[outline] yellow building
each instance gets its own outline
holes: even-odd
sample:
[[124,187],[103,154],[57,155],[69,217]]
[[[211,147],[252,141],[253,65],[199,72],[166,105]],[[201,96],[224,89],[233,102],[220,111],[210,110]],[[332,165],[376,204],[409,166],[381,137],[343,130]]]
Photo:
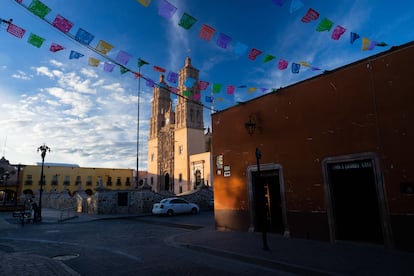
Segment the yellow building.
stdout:
[[[100,186],[103,188],[113,190],[123,190],[134,189],[133,180],[133,169],[99,168],[86,168],[71,164],[54,164],[44,163],[44,184],[43,191],[47,192],[68,190],[72,194],[79,189],[79,185],[87,194],[93,194],[96,188]],[[23,193],[35,193],[40,189],[41,165],[22,165],[21,182]]]

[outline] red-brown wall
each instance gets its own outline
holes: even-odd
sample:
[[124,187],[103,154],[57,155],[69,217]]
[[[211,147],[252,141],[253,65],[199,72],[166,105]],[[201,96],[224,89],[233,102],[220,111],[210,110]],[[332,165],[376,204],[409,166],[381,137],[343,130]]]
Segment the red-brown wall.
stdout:
[[[397,243],[406,243],[412,234],[405,233],[406,229],[414,230],[414,195],[401,193],[401,182],[411,183],[414,179],[414,76],[412,72],[414,56],[414,44],[410,43],[364,60],[346,66],[285,88],[212,115],[213,139],[213,161],[217,155],[223,154],[224,165],[230,166],[230,177],[214,174],[214,184],[216,224],[219,229],[229,229],[247,231],[251,223],[248,188],[249,186],[248,167],[256,165],[255,150],[257,146],[262,152],[261,164],[279,164],[282,168],[288,230],[294,236],[329,240],[329,218],[327,214],[326,196],[322,161],[327,158],[368,153],[378,157],[381,179],[384,186],[386,213],[390,218],[391,237]],[[250,116],[255,119],[256,127],[255,132],[250,136],[244,127]],[[395,236],[403,236],[402,241]]]

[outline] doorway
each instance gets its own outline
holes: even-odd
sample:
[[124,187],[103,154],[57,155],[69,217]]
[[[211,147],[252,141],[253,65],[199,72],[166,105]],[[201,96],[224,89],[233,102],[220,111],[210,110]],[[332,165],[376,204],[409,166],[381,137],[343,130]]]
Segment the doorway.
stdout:
[[169,173],[166,173],[164,177],[164,189],[165,191],[169,191],[170,189],[170,185],[169,181],[170,181]]
[[333,162],[326,165],[330,198],[332,228],[335,239],[340,240],[376,243],[384,243],[384,238],[380,206],[379,193],[380,187],[375,174],[374,159],[363,159],[340,162]]
[[266,227],[267,232],[284,234],[284,211],[282,199],[280,179],[280,171],[276,168],[271,170],[261,170],[260,174],[256,171],[251,171],[252,202],[253,224],[254,231],[263,231],[263,227]]

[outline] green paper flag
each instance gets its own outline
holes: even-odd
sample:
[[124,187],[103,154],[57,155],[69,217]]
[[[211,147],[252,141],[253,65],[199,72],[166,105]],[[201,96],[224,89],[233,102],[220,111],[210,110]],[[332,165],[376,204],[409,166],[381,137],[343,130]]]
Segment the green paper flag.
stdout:
[[186,97],[190,97],[191,96],[191,92],[186,90],[184,92],[183,90],[183,95]]
[[138,67],[142,67],[144,65],[149,64],[149,63],[139,58],[138,61]]
[[44,4],[38,0],[32,0],[32,1],[28,8],[30,11],[41,18],[43,18],[52,10]]
[[31,33],[28,39],[28,43],[29,43],[38,48],[40,48],[43,43],[45,39],[32,33]]
[[220,93],[222,86],[222,84],[213,84],[212,90],[213,88],[213,93]]
[[186,13],[184,13],[181,18],[178,24],[180,26],[187,30],[191,28],[197,21],[197,19],[196,19],[190,15]]
[[124,74],[130,70],[122,66],[120,66],[120,73],[123,74]]
[[333,22],[326,18],[325,18],[318,24],[320,25],[318,25],[316,30],[319,32],[326,31],[330,31],[333,25]]
[[276,58],[275,57],[275,56],[267,54],[264,58],[263,62],[265,63],[270,61]]

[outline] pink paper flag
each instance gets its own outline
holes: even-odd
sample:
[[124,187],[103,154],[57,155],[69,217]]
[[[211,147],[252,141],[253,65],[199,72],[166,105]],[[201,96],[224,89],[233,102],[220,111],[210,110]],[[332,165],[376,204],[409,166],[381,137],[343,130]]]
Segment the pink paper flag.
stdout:
[[257,56],[259,56],[262,52],[262,51],[255,48],[252,48],[248,56],[249,59],[251,60],[255,60]]
[[19,27],[18,26],[11,23],[10,22],[7,28],[7,32],[19,38],[22,38],[24,36],[25,32],[25,30]]
[[58,14],[54,20],[52,24],[55,27],[61,31],[65,33],[69,31],[73,27],[73,23],[68,20],[62,16]]
[[51,52],[56,52],[64,49],[66,48],[58,44],[54,43],[52,43],[49,49]]
[[280,59],[278,64],[278,68],[279,70],[283,70],[287,68],[288,66],[288,61],[281,59]]
[[230,85],[226,87],[226,93],[229,94],[234,94],[235,88],[235,86],[231,85]]
[[199,84],[199,90],[206,90],[209,85],[209,82],[205,81],[201,81],[200,79]]
[[339,40],[340,37],[345,33],[346,29],[338,25],[337,25],[332,33],[331,38],[334,40]]

